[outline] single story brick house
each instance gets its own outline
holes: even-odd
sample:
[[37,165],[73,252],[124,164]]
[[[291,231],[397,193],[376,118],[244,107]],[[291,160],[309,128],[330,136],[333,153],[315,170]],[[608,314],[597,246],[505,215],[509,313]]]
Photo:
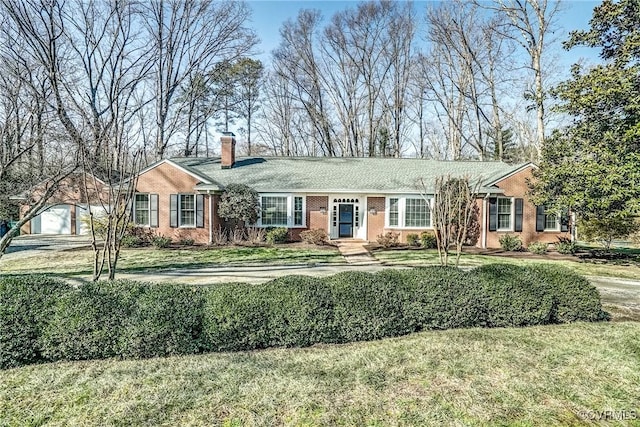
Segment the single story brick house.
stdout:
[[525,246],[534,241],[555,242],[562,236],[567,237],[568,221],[531,203],[527,197],[527,180],[535,166],[531,164],[510,165],[500,162],[456,161],[440,161],[417,159],[375,158],[261,157],[236,157],[234,134],[227,134],[221,138],[221,158],[173,158],[159,161],[139,173],[134,199],[132,217],[135,223],[177,240],[187,238],[202,244],[212,243],[213,233],[223,222],[217,214],[218,200],[228,184],[247,184],[260,194],[261,212],[257,227],[287,227],[293,240],[298,239],[301,231],[312,229],[324,229],[332,239],[357,239],[374,242],[377,236],[388,231],[398,232],[403,242],[408,234],[432,230],[430,208],[422,193],[429,192],[438,175],[469,176],[472,180],[481,179],[481,186],[478,199],[480,231],[477,247],[498,249],[500,236],[507,233],[520,236]]

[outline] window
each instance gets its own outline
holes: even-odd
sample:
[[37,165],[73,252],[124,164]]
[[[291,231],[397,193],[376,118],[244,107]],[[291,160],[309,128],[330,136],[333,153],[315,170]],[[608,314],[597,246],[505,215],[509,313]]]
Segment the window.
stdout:
[[132,219],[135,224],[139,226],[154,227],[158,227],[158,194],[136,193],[133,200],[132,207]]
[[397,198],[390,198],[389,201],[389,226],[391,227],[395,227],[399,226],[399,199]]
[[257,226],[270,227],[286,227],[290,228],[297,227],[304,227],[306,222],[305,218],[306,206],[304,196],[288,194],[264,194],[260,196],[260,214]]
[[556,231],[560,230],[560,224],[557,213],[546,213],[545,211],[544,226],[544,230],[547,231]]
[[430,226],[430,209],[425,199],[421,198],[407,198],[405,201],[405,227],[415,227],[424,228]]
[[261,199],[261,224],[264,226],[287,226],[288,224],[287,196],[263,196]]
[[134,224],[142,226],[150,226],[150,201],[149,194],[135,194],[134,211]]
[[427,228],[431,227],[431,220],[430,201],[420,197],[410,197],[393,197],[388,199],[387,208],[388,212],[387,223],[386,227],[409,228]]
[[296,196],[295,198],[294,196],[294,225],[297,226],[302,226],[303,224],[303,197]]
[[511,210],[512,202],[510,198],[498,198],[497,203],[498,230],[511,230]]
[[178,197],[180,198],[179,207],[179,226],[184,227],[195,227],[195,195],[191,194],[182,194]]

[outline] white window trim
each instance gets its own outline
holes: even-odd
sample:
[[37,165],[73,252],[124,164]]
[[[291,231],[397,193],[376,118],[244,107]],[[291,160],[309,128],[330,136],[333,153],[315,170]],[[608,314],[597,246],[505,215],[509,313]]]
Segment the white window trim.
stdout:
[[[287,197],[287,224],[267,225],[262,225],[262,215],[260,212],[256,226],[264,228],[277,227],[283,227],[296,229],[299,228],[306,228],[306,215],[307,211],[306,202],[307,197],[303,194],[295,193],[259,193],[259,201],[261,209],[262,207],[262,197]],[[294,225],[294,197],[302,197],[302,225]]]
[[[556,217],[556,226],[553,228],[547,228],[546,225],[547,225],[546,218],[547,214],[545,208],[544,221],[544,227],[543,232],[560,232],[561,230],[561,215],[557,213],[555,213]],[[551,214],[555,214],[552,211]]]
[[[497,232],[514,232],[515,218],[515,197],[497,197],[496,204],[496,222]],[[506,199],[510,200],[510,224],[508,228],[499,228],[499,199]]]
[[[183,228],[187,229],[192,228],[196,228],[197,206],[196,193],[179,193],[177,201],[178,228]],[[193,225],[186,225],[182,224],[182,205],[181,200],[182,196],[193,196],[193,206],[194,206],[193,210],[194,214],[193,219]]]
[[[394,195],[392,196],[386,196],[385,201],[385,228],[409,230],[429,230],[433,229],[433,217],[434,197],[431,195],[427,196],[430,215],[430,225],[425,227],[405,226],[406,218],[406,199],[424,199],[425,197],[417,195]],[[390,226],[390,199],[398,199],[398,226]]]
[[[151,218],[151,193],[141,192],[134,193],[132,211],[133,209],[133,221],[136,227],[145,227],[150,228]],[[137,210],[136,205],[136,197],[139,195],[146,195],[148,198],[148,206],[147,210],[148,214],[148,223],[144,224],[138,223],[136,220],[136,214]]]

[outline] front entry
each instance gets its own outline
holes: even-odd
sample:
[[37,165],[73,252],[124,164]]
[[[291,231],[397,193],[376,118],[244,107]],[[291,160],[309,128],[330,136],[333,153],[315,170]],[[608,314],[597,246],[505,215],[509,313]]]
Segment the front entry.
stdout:
[[354,204],[339,204],[339,238],[348,238],[353,237],[354,213]]

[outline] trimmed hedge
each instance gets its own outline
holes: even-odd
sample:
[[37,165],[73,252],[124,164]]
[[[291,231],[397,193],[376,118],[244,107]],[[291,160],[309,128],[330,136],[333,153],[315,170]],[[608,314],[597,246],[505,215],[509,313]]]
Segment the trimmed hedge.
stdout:
[[0,368],[4,369],[32,363],[37,363],[44,360],[40,339],[42,332],[52,315],[53,308],[57,302],[63,295],[71,290],[70,286],[58,280],[42,275],[33,275],[29,276],[12,276],[0,278]]
[[602,309],[598,292],[588,281],[565,268],[544,266],[522,267],[504,264],[495,264],[468,271],[447,267],[434,267],[399,270],[384,270],[377,273],[345,272],[324,278],[288,276],[257,285],[235,283],[203,287],[167,284],[158,285],[125,281],[93,283],[74,288],[52,279],[40,276],[28,276],[17,279],[0,279],[0,367],[5,368],[43,361],[120,357],[141,358],[212,351],[250,350],[278,346],[306,346],[318,343],[340,343],[396,336],[427,329],[524,326],[577,321],[595,321],[608,319]]

